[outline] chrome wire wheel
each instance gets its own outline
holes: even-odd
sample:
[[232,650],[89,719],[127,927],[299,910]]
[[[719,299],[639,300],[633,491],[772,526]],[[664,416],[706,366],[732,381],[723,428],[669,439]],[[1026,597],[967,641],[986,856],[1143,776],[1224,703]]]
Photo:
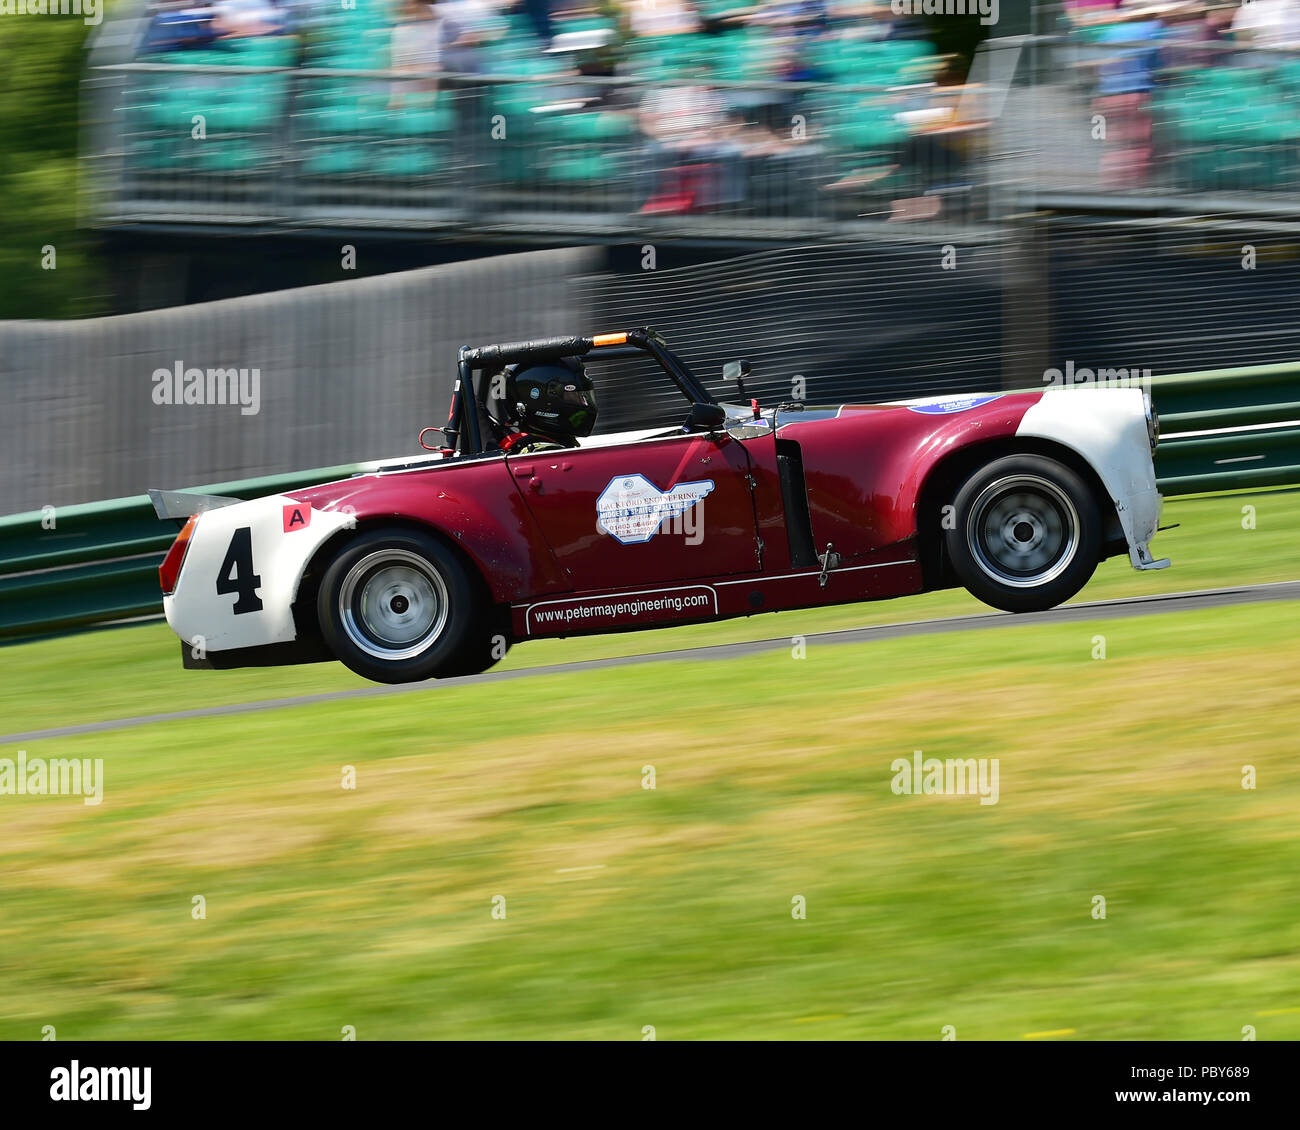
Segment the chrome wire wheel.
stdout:
[[1018,588],[1032,588],[1049,583],[1065,571],[1078,553],[1080,522],[1076,507],[1066,492],[1052,482],[1035,475],[1019,474],[998,479],[985,487],[970,508],[966,529],[966,541],[976,565],[987,575],[1002,584]]
[[346,636],[358,649],[379,660],[404,660],[420,655],[436,642],[447,626],[450,606],[447,587],[439,571],[420,554],[397,548],[384,548],[361,558],[350,567],[339,588],[338,609],[340,622]]

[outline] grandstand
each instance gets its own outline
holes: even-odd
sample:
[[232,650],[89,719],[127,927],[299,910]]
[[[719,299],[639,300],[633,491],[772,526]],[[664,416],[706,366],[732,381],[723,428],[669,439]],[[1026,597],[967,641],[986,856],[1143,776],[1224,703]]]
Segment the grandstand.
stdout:
[[1258,213],[1289,214],[1300,190],[1300,123],[1293,108],[1300,91],[1300,42],[1285,25],[1267,26],[1261,21],[1284,17],[1295,5],[1215,3],[1072,4],[1043,26],[1054,34],[1034,40],[1029,51],[1036,99],[1031,120],[1022,123],[1028,157],[1018,176],[1039,203],[1070,209]]
[[1300,44],[1246,19],[1236,4],[1071,4],[1036,25],[1051,34],[990,39],[963,76],[922,24],[895,17],[885,0],[734,8],[725,0],[689,7],[620,5],[556,10],[544,36],[526,10],[494,0],[349,0],[349,5],[268,6],[252,23],[222,17],[222,4],[195,9],[151,2],[105,26],[92,51],[86,87],[92,214],[98,224],[242,224],[277,229],[377,228],[555,240],[675,235],[711,241],[856,237],[885,221],[989,222],[1032,206],[1068,211],[1287,212],[1300,189],[1300,122],[1291,109],[1300,89]]
[[690,231],[692,216],[730,223],[740,235],[894,217],[897,201],[933,196],[936,207],[968,209],[981,173],[982,123],[961,119],[959,89],[946,83],[946,63],[912,20],[894,18],[886,2],[732,9],[717,0],[639,33],[627,9],[560,11],[544,39],[526,13],[486,4],[434,5],[357,0],[352,5],[270,7],[254,23],[231,22],[220,7],[188,9],[153,3],[109,26],[94,47],[87,87],[96,214],[104,223],[278,223],[555,232],[631,230],[651,221]]

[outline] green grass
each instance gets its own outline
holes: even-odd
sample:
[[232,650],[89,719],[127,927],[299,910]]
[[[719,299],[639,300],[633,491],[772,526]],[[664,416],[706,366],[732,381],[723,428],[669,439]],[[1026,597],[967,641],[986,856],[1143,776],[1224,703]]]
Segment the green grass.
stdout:
[[[809,648],[803,660],[783,650],[726,662],[666,662],[430,691],[28,743],[27,756],[104,758],[105,800],[1,797],[0,1038],[34,1039],[51,1023],[61,1038],[336,1038],[351,1024],[360,1038],[637,1038],[652,1024],[660,1039],[878,1037],[935,1040],[950,1023],[961,1040],[1068,1031],[1071,1038],[1237,1038],[1248,1024],[1264,1039],[1300,1038],[1300,923],[1294,912],[1300,772],[1294,741],[1300,711],[1298,605],[1274,604]],[[1000,800],[892,794],[890,761],[919,749],[928,756],[999,758]],[[108,704],[112,675],[71,659],[44,686],[48,722],[62,720],[65,695]],[[791,919],[792,897],[807,898],[807,920]],[[339,787],[344,765],[358,770],[356,790]],[[1258,789],[1241,788],[1242,766],[1255,766]],[[206,920],[191,918],[192,896],[207,898]],[[1107,898],[1105,921],[1090,917],[1095,895]],[[491,918],[494,895],[506,897],[506,920]],[[641,788],[643,767],[655,767],[656,789]],[[1097,634],[1106,636],[1107,659],[1092,659]]]
[[[181,670],[179,642],[161,622],[0,648],[0,733],[16,733],[101,719],[336,690],[371,685],[334,663],[288,668],[218,672]],[[1168,501],[1163,521],[1180,527],[1157,536],[1154,548],[1174,561],[1168,571],[1139,573],[1131,569],[1126,557],[1107,560],[1076,600],[1083,601],[1296,579],[1300,577],[1297,533],[1300,529],[1300,490],[1208,496]],[[532,641],[514,647],[500,666],[507,669],[814,633],[861,626],[988,612],[988,608],[960,589],[892,600],[771,614],[729,621],[631,633]],[[1254,506],[1256,529],[1242,529],[1243,507]]]

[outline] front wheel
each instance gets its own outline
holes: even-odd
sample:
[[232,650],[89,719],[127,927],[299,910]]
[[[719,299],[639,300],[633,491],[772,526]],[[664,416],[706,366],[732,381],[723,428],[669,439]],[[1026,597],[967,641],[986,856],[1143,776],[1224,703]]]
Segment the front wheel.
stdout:
[[970,592],[985,603],[1014,613],[1049,609],[1075,595],[1091,577],[1101,556],[1101,518],[1095,494],[1075,471],[1056,460],[1040,456],[1020,455],[999,458],[971,474],[955,497],[952,528],[945,530],[945,546],[957,575]]
[[317,613],[323,637],[335,656],[356,673],[378,682],[397,683],[475,673],[492,665],[506,650],[505,636],[492,634],[492,609],[457,556],[431,535],[418,530],[392,529],[366,532],[343,546],[324,572],[317,596]]

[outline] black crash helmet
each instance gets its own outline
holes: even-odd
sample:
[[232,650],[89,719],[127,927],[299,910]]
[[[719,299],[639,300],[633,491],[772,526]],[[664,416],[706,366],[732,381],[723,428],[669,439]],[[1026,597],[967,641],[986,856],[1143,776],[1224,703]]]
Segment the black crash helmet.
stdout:
[[581,363],[571,358],[562,358],[554,362],[529,365],[518,364],[507,368],[507,399],[514,407],[518,425],[524,432],[567,445],[577,438],[590,435],[596,423],[598,412],[593,385]]

